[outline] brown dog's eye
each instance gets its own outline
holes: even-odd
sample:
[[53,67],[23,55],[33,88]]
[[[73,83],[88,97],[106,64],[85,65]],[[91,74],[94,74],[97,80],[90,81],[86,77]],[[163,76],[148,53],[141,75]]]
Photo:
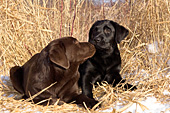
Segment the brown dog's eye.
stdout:
[[78,40],[75,40],[74,43],[76,45],[79,47],[80,47],[80,44]]
[[79,41],[75,39],[73,42],[73,43],[78,44],[79,42]]
[[79,42],[77,40],[73,43],[78,44]]
[[111,31],[111,29],[109,27],[105,26],[104,27],[104,32],[106,35],[110,35]]

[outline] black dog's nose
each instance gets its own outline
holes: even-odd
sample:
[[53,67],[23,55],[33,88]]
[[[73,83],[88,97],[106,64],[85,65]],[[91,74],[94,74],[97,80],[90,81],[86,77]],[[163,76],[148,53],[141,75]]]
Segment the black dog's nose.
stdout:
[[94,39],[95,42],[100,42],[101,41],[101,37],[97,37],[95,38]]

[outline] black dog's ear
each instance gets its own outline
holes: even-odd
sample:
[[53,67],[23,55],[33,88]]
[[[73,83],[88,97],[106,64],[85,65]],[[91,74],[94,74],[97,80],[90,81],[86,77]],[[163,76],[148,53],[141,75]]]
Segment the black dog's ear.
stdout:
[[111,21],[112,24],[115,28],[115,34],[116,32],[115,36],[115,40],[118,44],[119,43],[129,34],[129,31],[127,29],[115,22]]
[[63,43],[61,42],[60,42],[57,44],[52,45],[49,51],[49,57],[51,61],[57,65],[58,65],[64,68],[64,69],[68,69],[70,66],[70,64],[65,53],[65,47]]

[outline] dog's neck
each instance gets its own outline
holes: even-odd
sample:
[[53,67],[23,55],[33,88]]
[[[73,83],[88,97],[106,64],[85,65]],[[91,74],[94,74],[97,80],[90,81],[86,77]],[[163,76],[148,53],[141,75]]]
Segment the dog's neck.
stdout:
[[98,50],[96,50],[96,54],[101,56],[102,57],[106,57],[111,55],[114,51],[114,49],[112,48],[108,49]]
[[111,54],[119,54],[118,48],[117,45],[115,45],[109,48],[110,49],[106,49],[100,50],[96,49],[96,55],[100,55],[102,57],[106,57],[104,58],[111,56]]

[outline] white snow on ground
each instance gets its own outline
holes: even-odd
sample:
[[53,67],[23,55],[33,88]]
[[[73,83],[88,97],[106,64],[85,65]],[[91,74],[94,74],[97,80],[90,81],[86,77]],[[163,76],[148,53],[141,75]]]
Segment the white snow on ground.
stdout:
[[[155,97],[147,97],[147,99],[143,101],[140,102],[141,104],[148,108],[149,109],[143,110],[142,109],[139,104],[135,105],[137,104],[133,104],[128,108],[124,111],[121,113],[128,113],[126,112],[135,113],[170,113],[170,111],[168,109],[170,108],[170,104],[161,104],[161,103],[157,101]],[[121,103],[118,103],[116,107],[116,110],[118,110],[124,107],[125,106],[121,106]],[[110,108],[105,110],[99,111],[102,112],[112,112],[113,110],[113,108]]]
[[158,42],[155,41],[155,43],[149,44],[148,43],[147,48],[149,53],[157,53],[158,51]]
[[[9,76],[0,75],[1,78],[0,79],[2,80],[3,84],[8,85],[10,84],[7,84],[7,81],[11,81],[10,80]],[[12,94],[8,95],[4,94],[3,95],[3,96],[14,97],[16,95]],[[1,81],[0,83],[1,85]],[[3,86],[3,85],[2,84],[2,86]]]
[[[146,47],[149,53],[155,54],[155,53],[159,53],[159,55],[158,56],[162,56],[161,52],[160,52],[162,48],[161,47],[159,48],[159,46],[158,46],[160,44],[160,45],[163,45],[163,42],[160,42],[159,44],[158,43],[157,41],[154,42],[153,43],[149,44]],[[167,64],[168,67],[170,67],[170,59],[168,59]],[[166,54],[169,56],[169,53]],[[167,59],[164,59],[166,61]],[[150,60],[151,60],[151,57]],[[159,52],[160,52],[160,53]],[[159,59],[158,60],[159,60]],[[169,70],[170,70],[170,69]]]
[[111,108],[104,110],[98,112],[112,112],[113,110],[113,108]]
[[129,111],[133,113],[137,112],[142,113],[161,113],[162,111],[166,111],[166,109],[170,108],[170,104],[162,104],[157,101],[155,97],[147,97],[147,99],[143,101],[140,102],[140,103],[148,108],[148,110],[143,111],[139,105],[138,104],[136,108],[136,104],[134,104],[126,110],[123,112],[129,112]]
[[166,90],[164,90],[163,94],[166,95],[170,95],[170,92]]
[[10,79],[9,76],[0,75],[2,82],[6,85],[7,85],[7,81],[11,80]]

